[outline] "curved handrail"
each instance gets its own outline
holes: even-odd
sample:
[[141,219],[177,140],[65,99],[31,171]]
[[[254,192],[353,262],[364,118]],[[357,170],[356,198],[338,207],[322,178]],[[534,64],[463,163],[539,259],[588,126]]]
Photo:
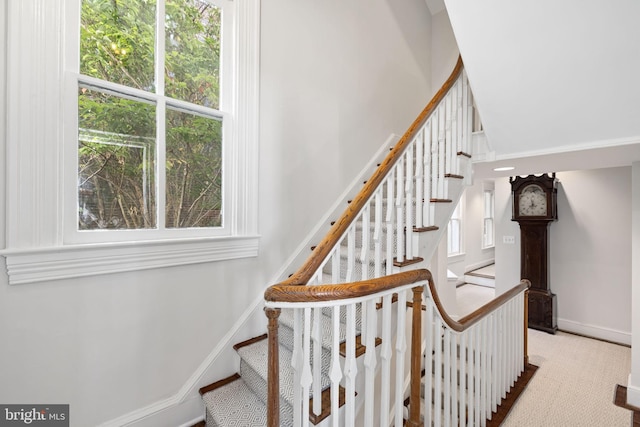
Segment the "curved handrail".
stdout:
[[462,332],[468,329],[488,315],[496,309],[510,300],[515,296],[525,290],[529,289],[531,285],[530,281],[526,279],[522,279],[520,283],[509,290],[488,302],[476,310],[456,321],[448,315],[441,302],[433,280],[429,279],[428,285],[430,294],[433,301],[436,306],[439,313],[446,325],[450,328],[458,332]]
[[275,285],[269,288],[265,293],[265,300],[272,302],[291,302],[295,303],[308,302],[330,301],[357,298],[366,296],[423,281],[433,282],[431,272],[425,269],[417,269],[368,280],[341,284],[332,284],[308,286],[290,285]]
[[419,130],[451,88],[462,71],[463,67],[462,59],[459,55],[457,63],[448,79],[427,105],[387,156],[361,190],[319,244],[315,248],[310,256],[300,268],[287,279],[273,286],[286,285],[306,285],[314,273],[330,254],[333,248],[367,202],[411,142]]

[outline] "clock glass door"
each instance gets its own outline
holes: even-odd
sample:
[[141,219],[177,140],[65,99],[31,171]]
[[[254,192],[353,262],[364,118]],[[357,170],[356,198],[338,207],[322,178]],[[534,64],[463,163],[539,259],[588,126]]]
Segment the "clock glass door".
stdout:
[[545,191],[538,185],[534,184],[530,184],[523,189],[519,196],[518,208],[520,216],[547,216],[547,196]]

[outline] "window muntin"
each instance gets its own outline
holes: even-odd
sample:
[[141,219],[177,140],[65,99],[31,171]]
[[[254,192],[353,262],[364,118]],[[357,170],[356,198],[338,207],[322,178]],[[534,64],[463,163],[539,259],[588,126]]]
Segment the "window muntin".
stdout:
[[[218,108],[225,105],[220,96],[221,75],[222,12],[220,8],[205,0],[124,0],[117,2],[101,0],[83,0],[81,15],[78,112],[78,134],[105,130],[121,141],[117,157],[111,153],[111,162],[120,165],[117,180],[108,168],[99,169],[99,160],[94,160],[92,166],[95,171],[91,179],[101,181],[109,191],[93,191],[91,203],[87,203],[87,189],[77,185],[77,230],[83,232],[94,230],[143,230],[161,236],[190,229],[210,229],[209,235],[229,234],[225,229],[224,170],[224,131],[226,113]],[[81,141],[78,150],[79,172],[87,169],[85,163],[90,143]],[[139,139],[154,137],[156,142],[143,149],[134,149]],[[133,238],[129,233],[119,237],[99,235],[98,240],[125,240]],[[102,151],[116,151],[116,144],[101,144]],[[77,182],[90,187],[90,182],[80,174]],[[103,207],[108,205],[114,208],[106,212]],[[149,109],[156,113],[150,118]]]

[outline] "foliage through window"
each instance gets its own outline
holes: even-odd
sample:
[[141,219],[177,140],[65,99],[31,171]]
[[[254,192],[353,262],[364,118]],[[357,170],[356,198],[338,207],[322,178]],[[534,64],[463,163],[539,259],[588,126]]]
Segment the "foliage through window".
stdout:
[[78,230],[115,229],[158,229],[220,227],[224,225],[223,172],[223,143],[224,103],[221,97],[221,32],[222,14],[220,8],[205,0],[83,0],[81,9],[80,66],[78,81]]

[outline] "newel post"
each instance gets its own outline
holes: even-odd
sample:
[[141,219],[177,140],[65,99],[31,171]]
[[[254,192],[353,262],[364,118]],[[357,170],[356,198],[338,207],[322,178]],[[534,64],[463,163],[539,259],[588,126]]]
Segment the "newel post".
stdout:
[[279,362],[278,339],[278,320],[281,310],[278,308],[265,308],[265,313],[268,319],[268,374],[267,397],[267,427],[279,427],[279,418],[280,412],[279,405],[280,401],[279,390]]
[[407,427],[416,427],[420,426],[420,396],[421,376],[422,346],[422,332],[421,330],[422,322],[421,318],[422,314],[422,294],[424,290],[424,286],[412,288],[413,293],[412,312],[412,327],[411,350],[411,364],[410,399],[410,409],[409,418],[406,424]]

